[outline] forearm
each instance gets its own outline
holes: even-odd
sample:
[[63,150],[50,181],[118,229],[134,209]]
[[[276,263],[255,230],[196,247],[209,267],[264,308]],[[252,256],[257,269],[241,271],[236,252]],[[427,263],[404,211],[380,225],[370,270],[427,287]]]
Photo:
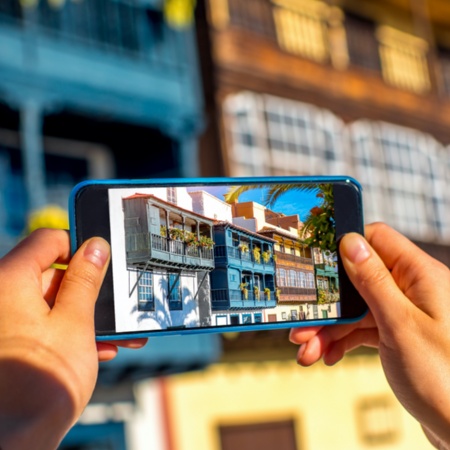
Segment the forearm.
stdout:
[[64,436],[70,428],[74,420],[74,413],[73,400],[67,390],[55,377],[51,372],[52,367],[48,367],[45,371],[30,364],[15,358],[0,356],[0,450],[21,450],[25,449],[44,450],[56,449]]

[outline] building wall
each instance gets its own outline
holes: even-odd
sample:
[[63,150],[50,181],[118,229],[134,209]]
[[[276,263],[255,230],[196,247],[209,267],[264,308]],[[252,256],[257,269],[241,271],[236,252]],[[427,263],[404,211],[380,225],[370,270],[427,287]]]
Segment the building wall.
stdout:
[[[172,450],[221,450],[219,431],[219,426],[253,424],[286,420],[294,420],[297,450],[356,450],[371,449],[390,450],[431,449],[419,426],[402,408],[393,395],[386,381],[378,358],[373,356],[349,357],[336,366],[330,368],[320,364],[303,369],[292,362],[273,362],[222,364],[214,365],[202,372],[176,376],[167,380],[168,398],[168,414],[173,444]],[[373,407],[365,407],[370,400]]]

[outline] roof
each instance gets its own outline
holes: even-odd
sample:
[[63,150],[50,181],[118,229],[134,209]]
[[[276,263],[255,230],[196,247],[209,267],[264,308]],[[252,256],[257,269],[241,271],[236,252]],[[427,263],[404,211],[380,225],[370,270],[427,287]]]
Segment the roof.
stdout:
[[164,200],[152,194],[135,193],[135,194],[125,197],[121,200],[136,199],[148,199],[154,201],[158,204],[165,206],[175,212],[185,213],[190,216],[194,216],[199,218],[212,224],[216,221],[209,217],[204,216],[193,211],[180,207],[173,203]]
[[226,221],[216,221],[214,226],[219,226],[228,227],[236,230],[243,233],[259,239],[265,240],[272,243],[277,242],[273,239],[259,234],[259,232],[254,232],[245,228]]

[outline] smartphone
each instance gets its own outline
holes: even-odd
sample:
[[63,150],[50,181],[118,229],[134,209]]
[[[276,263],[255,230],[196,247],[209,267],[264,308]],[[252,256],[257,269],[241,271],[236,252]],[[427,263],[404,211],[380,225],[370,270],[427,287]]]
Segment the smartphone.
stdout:
[[212,332],[242,331],[343,323],[359,320],[367,311],[367,306],[349,280],[341,263],[337,249],[340,237],[349,232],[363,233],[362,188],[355,179],[343,177],[290,177],[132,180],[104,180],[83,182],[74,187],[69,200],[70,226],[73,252],[91,236],[103,236],[111,245],[111,262],[96,305],[95,318],[97,340],[123,339],[155,335]]

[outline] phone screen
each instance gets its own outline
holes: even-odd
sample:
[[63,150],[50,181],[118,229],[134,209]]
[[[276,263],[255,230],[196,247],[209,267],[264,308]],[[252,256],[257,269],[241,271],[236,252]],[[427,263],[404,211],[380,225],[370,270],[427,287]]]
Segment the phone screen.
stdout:
[[[362,301],[352,288],[340,264],[337,248],[338,237],[348,231],[362,232],[361,200],[359,187],[354,182],[322,180],[313,182],[297,179],[293,182],[262,180],[239,183],[231,182],[195,183],[182,181],[152,184],[136,183],[95,183],[82,187],[75,198],[77,238],[83,240],[90,234],[104,235],[111,242],[112,254],[110,270],[97,305],[96,318],[97,333],[107,335],[135,334],[151,332],[175,332],[218,329],[222,331],[237,327],[291,326],[315,322],[332,323],[361,316],[365,308]],[[88,216],[89,226],[82,226]]]

